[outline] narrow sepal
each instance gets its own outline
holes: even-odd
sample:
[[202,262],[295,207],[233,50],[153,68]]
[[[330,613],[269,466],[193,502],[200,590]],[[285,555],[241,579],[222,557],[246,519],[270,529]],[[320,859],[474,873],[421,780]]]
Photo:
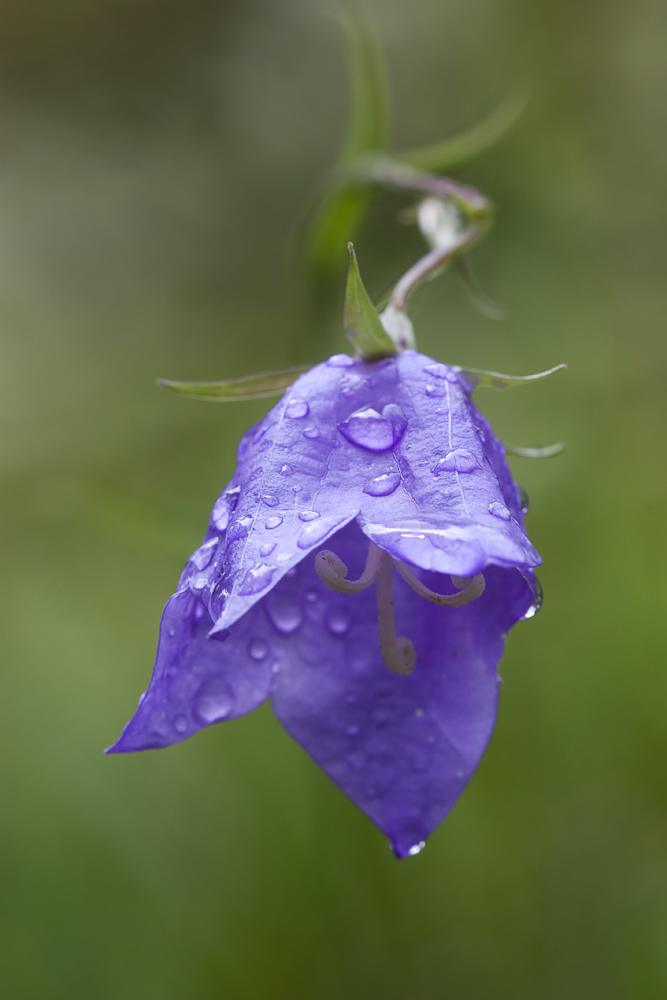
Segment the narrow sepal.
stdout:
[[507,133],[521,116],[528,102],[528,91],[522,90],[511,95],[486,119],[478,125],[453,138],[413,150],[394,154],[394,158],[417,169],[441,171],[468,161],[487,150]]
[[478,386],[492,387],[498,389],[504,389],[515,386],[527,384],[547,377],[562,369],[568,368],[566,364],[560,364],[543,372],[525,376],[510,376],[495,372],[459,366],[453,366],[454,370],[461,374],[470,387],[471,391]]
[[189,382],[158,379],[157,383],[177,393],[204,401],[221,402],[268,397],[274,395],[278,395],[295,382],[300,375],[314,367],[311,363],[273,371],[259,373],[234,379],[217,381]]
[[346,334],[354,346],[357,354],[365,358],[389,357],[396,354],[396,346],[384,328],[362,281],[353,245],[349,242],[348,247],[350,258],[344,312],[344,326]]
[[505,445],[506,454],[517,457],[533,459],[542,459],[554,457],[560,454],[564,451],[566,446],[564,442],[558,442],[549,446],[533,448],[529,448],[507,445]]

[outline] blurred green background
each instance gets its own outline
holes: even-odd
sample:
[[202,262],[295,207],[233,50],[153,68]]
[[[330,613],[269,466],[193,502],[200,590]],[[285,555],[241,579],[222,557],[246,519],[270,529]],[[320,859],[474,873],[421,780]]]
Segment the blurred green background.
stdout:
[[[347,100],[344,56],[331,4],[284,0],[1,0],[0,15],[0,456],[2,520],[2,633],[0,893],[0,995],[11,1000],[605,1000],[665,997],[667,990],[667,672],[665,659],[666,345],[665,228],[667,199],[667,6],[652,0],[367,0],[389,67],[396,113],[393,141],[398,148],[435,141],[478,122],[516,85],[531,84],[532,100],[520,124],[492,150],[454,175],[480,186],[500,207],[496,229],[472,257],[480,281],[510,314],[501,325],[474,312],[452,274],[420,293],[413,312],[421,349],[443,360],[520,374],[568,361],[569,370],[544,384],[504,393],[480,390],[477,400],[506,441],[528,447],[566,439],[568,452],[549,462],[514,461],[515,474],[533,499],[528,529],[544,560],[545,608],[535,620],[518,625],[508,643],[498,727],[484,762],[455,810],[419,857],[397,863],[382,837],[284,733],[268,707],[165,751],[105,759],[151,673],[160,611],[233,468],[235,441],[271,401],[220,406],[190,403],[155,388],[154,377],[213,379],[320,358],[346,346],[334,320],[342,289],[316,310],[297,256],[301,234],[344,134]],[[380,198],[356,247],[368,288],[379,296],[415,257],[419,238],[394,222],[398,201]]]

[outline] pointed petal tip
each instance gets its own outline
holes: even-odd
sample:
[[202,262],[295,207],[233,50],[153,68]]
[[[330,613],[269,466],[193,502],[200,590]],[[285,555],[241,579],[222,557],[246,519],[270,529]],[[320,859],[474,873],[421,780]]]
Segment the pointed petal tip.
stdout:
[[426,845],[426,840],[422,840],[409,845],[398,840],[394,841],[390,841],[389,846],[398,861],[409,857],[413,857],[421,853]]

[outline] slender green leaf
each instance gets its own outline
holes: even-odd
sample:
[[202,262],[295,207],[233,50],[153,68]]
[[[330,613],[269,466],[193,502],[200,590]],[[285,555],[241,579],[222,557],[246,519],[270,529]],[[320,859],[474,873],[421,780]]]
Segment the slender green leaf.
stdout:
[[522,90],[509,96],[484,122],[453,138],[414,150],[392,154],[393,158],[418,169],[430,171],[442,171],[470,160],[488,149],[503,136],[518,121],[528,102],[528,91]]
[[367,358],[375,358],[381,356],[391,356],[397,354],[395,345],[383,327],[377,312],[366,290],[361,277],[353,245],[349,242],[348,247],[350,257],[344,311],[344,326],[346,334],[354,346],[357,354]]
[[157,383],[173,391],[191,398],[204,401],[221,402],[268,397],[280,394],[295,381],[300,375],[314,367],[311,363],[279,370],[260,373],[229,380],[198,382],[188,382],[158,379]]
[[454,366],[455,370],[461,372],[466,376],[471,376],[468,380],[474,388],[478,386],[492,387],[498,389],[504,389],[515,386],[528,384],[546,377],[562,369],[566,369],[567,364],[561,364],[543,372],[526,376],[510,376],[495,372],[459,366]]
[[525,448],[514,446],[506,445],[505,448],[507,454],[512,456],[533,459],[542,459],[554,457],[562,453],[565,449],[566,445],[562,441],[552,445],[538,448]]
[[366,153],[384,150],[387,140],[389,111],[388,86],[386,70],[374,31],[365,16],[358,10],[340,11],[340,18],[346,41],[351,98],[351,111],[347,137],[344,145],[343,160],[352,160]]

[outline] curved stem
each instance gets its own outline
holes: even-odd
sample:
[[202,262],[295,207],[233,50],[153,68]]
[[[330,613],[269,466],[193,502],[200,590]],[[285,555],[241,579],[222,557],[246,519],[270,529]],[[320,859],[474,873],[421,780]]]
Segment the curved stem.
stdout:
[[376,583],[380,648],[384,662],[393,673],[405,675],[411,673],[414,668],[416,658],[414,646],[408,638],[396,637],[393,589],[393,577],[392,560],[388,553],[382,552]]
[[485,580],[483,574],[478,574],[472,578],[452,577],[452,581],[457,588],[460,584],[466,589],[461,589],[458,594],[446,595],[440,594],[431,590],[422,583],[406,563],[396,561],[396,568],[400,575],[417,594],[436,604],[447,607],[456,607],[464,605],[478,598],[483,592],[485,588]]
[[382,552],[374,543],[370,542],[364,571],[357,581],[351,581],[346,579],[348,568],[336,554],[330,550],[321,550],[315,557],[315,569],[322,582],[333,591],[338,593],[355,594],[360,592],[368,587],[376,580],[380,567]]

